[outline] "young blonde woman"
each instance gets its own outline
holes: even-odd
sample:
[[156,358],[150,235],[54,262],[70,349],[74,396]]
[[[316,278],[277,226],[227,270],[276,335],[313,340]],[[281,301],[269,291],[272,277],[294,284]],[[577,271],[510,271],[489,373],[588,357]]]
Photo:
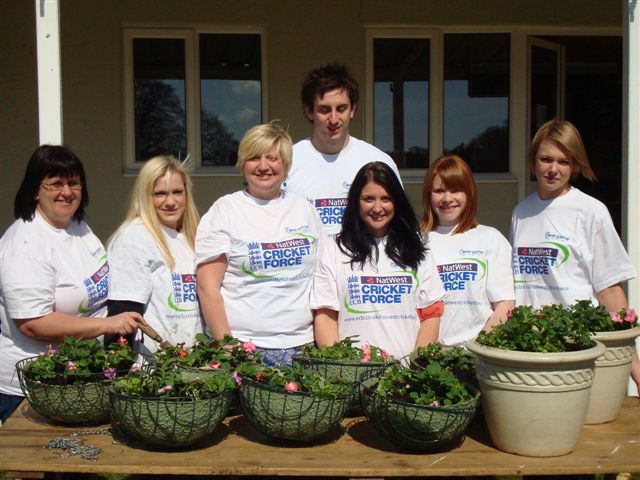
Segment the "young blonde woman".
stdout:
[[[196,334],[204,331],[198,304],[194,257],[195,234],[199,218],[193,199],[191,181],[188,172],[182,163],[170,156],[157,156],[147,161],[135,182],[127,217],[108,243],[108,255],[110,268],[108,312],[137,311],[143,314],[146,322],[156,330],[162,338],[174,344],[180,342],[193,343]],[[147,338],[140,332],[134,346],[140,353],[149,353],[157,350],[157,343]]]
[[514,286],[511,268],[511,248],[505,237],[494,228],[478,224],[476,217],[477,207],[477,191],[474,178],[466,162],[456,155],[445,155],[432,164],[424,180],[423,193],[424,213],[422,223],[423,232],[428,233],[430,247],[435,258],[440,276],[446,292],[444,314],[441,319],[439,342],[447,346],[456,346],[473,339],[483,330],[489,330],[492,326],[505,320],[507,312],[514,306]]

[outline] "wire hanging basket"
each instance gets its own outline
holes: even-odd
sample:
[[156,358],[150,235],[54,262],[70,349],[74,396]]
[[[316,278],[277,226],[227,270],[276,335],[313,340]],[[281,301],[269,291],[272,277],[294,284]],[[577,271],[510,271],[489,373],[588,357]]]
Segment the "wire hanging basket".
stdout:
[[359,382],[361,377],[368,373],[373,373],[380,372],[396,361],[388,362],[362,362],[358,360],[342,360],[322,359],[299,355],[294,355],[293,360],[305,368],[313,369],[326,378],[334,377],[344,380],[353,384],[355,391],[354,397],[351,405],[351,409],[360,409],[360,393]]
[[39,357],[35,356],[20,360],[16,365],[16,370],[22,392],[33,409],[45,418],[57,423],[73,425],[97,425],[109,421],[110,407],[108,389],[111,381],[105,378],[104,372],[88,375],[80,381],[75,377],[72,383],[65,378],[63,374],[59,374],[54,378],[47,382],[36,380],[29,370],[29,364]]
[[239,389],[241,405],[247,420],[260,432],[272,438],[308,442],[319,439],[336,427],[345,416],[351,403],[353,395],[341,396],[321,395],[305,392],[286,392],[280,387],[262,383],[245,377]]
[[473,389],[474,398],[469,401],[450,406],[420,405],[381,395],[375,390],[378,380],[377,373],[373,372],[362,376],[362,393],[361,400],[363,409],[367,418],[381,435],[400,447],[413,450],[433,450],[456,445],[462,437],[467,427],[473,418],[478,407],[480,394],[477,390]]
[[109,393],[112,409],[111,415],[113,425],[127,436],[151,445],[168,448],[180,448],[194,444],[201,440],[213,432],[226,415],[235,390],[226,390],[220,394],[204,395],[198,398],[184,397],[144,397],[125,395],[117,392],[110,388]]

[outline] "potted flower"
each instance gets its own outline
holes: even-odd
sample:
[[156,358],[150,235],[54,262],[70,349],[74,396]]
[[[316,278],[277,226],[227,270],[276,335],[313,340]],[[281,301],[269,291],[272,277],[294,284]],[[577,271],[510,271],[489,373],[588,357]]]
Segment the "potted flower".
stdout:
[[177,364],[165,366],[149,366],[143,369],[136,363],[127,375],[114,382],[109,390],[112,409],[112,423],[127,436],[155,446],[174,448],[180,448],[194,444],[213,432],[220,422],[226,415],[233,396],[235,384],[226,372],[220,371],[215,374],[201,377],[185,377]]
[[592,338],[604,344],[606,348],[605,352],[596,360],[596,372],[585,423],[590,424],[604,423],[614,420],[620,412],[626,394],[632,359],[635,354],[635,338],[640,335],[640,327],[637,322],[638,318],[633,309],[623,309],[618,312],[607,312],[603,305],[594,306],[590,300],[583,300],[575,303],[569,308],[572,315],[577,319],[585,323],[592,333]]
[[[365,344],[361,346],[356,346],[357,336],[349,336],[329,346],[319,348],[313,345],[307,345],[303,347],[300,354],[294,356],[293,360],[304,367],[316,370],[324,377],[336,377],[351,382],[356,386],[363,373],[385,369],[394,358],[382,349],[376,346]],[[357,408],[360,404],[360,393],[356,390],[352,406]]]
[[437,360],[432,360],[424,367],[406,368],[399,364],[394,364],[382,372],[370,372],[363,377],[362,405],[366,415],[380,434],[400,447],[417,450],[431,450],[455,444],[459,441],[476,411],[479,399],[479,392],[470,385],[466,385],[454,375],[452,368],[455,362],[451,361],[449,365]]
[[495,445],[503,451],[530,456],[554,456],[570,453],[577,444],[586,415],[595,369],[595,361],[605,350],[604,344],[591,340],[589,331],[582,321],[573,318],[569,311],[559,305],[547,305],[540,309],[524,306],[513,308],[506,323],[495,326],[491,332],[482,332],[475,341],[467,342],[467,348],[476,355],[476,371],[483,398],[483,409],[489,432]]
[[259,431],[272,438],[308,442],[316,440],[331,431],[346,415],[354,394],[354,383],[335,377],[326,378],[315,371],[298,366],[291,368],[277,368],[246,365],[240,368],[235,379],[239,386],[239,392],[242,409],[250,423]]
[[109,419],[109,399],[107,391],[108,384],[126,371],[133,362],[134,353],[124,336],[106,348],[97,339],[79,339],[72,337],[66,337],[56,348],[50,347],[47,352],[41,352],[38,356],[24,359],[15,365],[22,391],[32,407],[39,413],[52,421],[67,424],[101,424]]

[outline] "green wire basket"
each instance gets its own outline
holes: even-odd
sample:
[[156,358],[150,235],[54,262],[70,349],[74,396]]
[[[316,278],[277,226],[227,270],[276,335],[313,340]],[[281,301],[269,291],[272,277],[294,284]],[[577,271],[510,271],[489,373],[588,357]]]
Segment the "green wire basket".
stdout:
[[226,415],[235,390],[226,390],[220,394],[203,396],[199,398],[181,397],[141,397],[125,395],[116,392],[111,388],[109,393],[112,409],[112,422],[116,428],[127,436],[151,445],[168,448],[180,448],[194,444],[201,440],[213,432]]
[[306,392],[286,392],[282,388],[258,382],[244,376],[239,390],[241,406],[245,416],[252,425],[263,434],[276,439],[295,440],[305,442],[310,442],[318,439],[325,435],[338,425],[345,416],[350,406],[353,396],[335,397],[327,395],[319,395]]
[[294,355],[293,360],[305,368],[312,369],[316,371],[325,378],[340,378],[346,381],[354,384],[355,391],[354,398],[351,405],[351,410],[359,410],[360,406],[360,396],[359,381],[362,376],[374,372],[380,372],[396,361],[388,362],[363,362],[357,361],[321,359],[298,355]]
[[362,393],[361,400],[363,409],[367,418],[381,435],[402,448],[414,450],[434,450],[456,445],[462,437],[467,427],[475,415],[479,402],[480,393],[473,388],[474,397],[472,400],[452,406],[442,406],[420,405],[406,402],[381,395],[375,389],[379,378],[373,373],[362,376]]
[[39,356],[33,356],[20,361],[15,365],[21,389],[32,408],[42,416],[56,423],[72,425],[96,425],[108,422],[110,414],[110,407],[108,389],[111,381],[106,379],[103,373],[92,374],[86,377],[85,381],[81,382],[75,377],[72,383],[68,383],[63,374],[59,374],[56,378],[46,382],[35,380],[27,367]]

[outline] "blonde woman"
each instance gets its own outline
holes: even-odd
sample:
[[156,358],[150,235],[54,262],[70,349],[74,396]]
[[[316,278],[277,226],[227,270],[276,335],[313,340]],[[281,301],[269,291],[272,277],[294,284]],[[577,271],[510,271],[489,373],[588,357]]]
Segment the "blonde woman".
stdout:
[[[108,254],[110,269],[108,312],[135,311],[142,313],[146,321],[166,340],[172,343],[184,342],[188,344],[193,342],[196,334],[204,330],[199,310],[194,265],[194,248],[195,234],[199,218],[193,199],[190,176],[183,163],[170,156],[158,156],[149,160],[141,170],[134,185],[128,214],[125,220],[109,241]],[[135,349],[142,353],[151,353],[157,349],[157,343],[138,333],[138,342],[134,342]]]
[[302,197],[280,190],[291,166],[292,146],[288,133],[274,122],[256,126],[247,131],[239,145],[237,166],[246,181],[246,189],[224,196],[217,200],[203,217],[198,228],[196,243],[196,255],[198,278],[198,289],[203,313],[209,330],[217,339],[229,333],[244,342],[251,341],[263,352],[265,362],[272,364],[289,364],[293,354],[299,351],[299,347],[314,340],[312,318],[309,300],[313,270],[316,262],[316,251],[323,234],[322,224],[312,205]]

